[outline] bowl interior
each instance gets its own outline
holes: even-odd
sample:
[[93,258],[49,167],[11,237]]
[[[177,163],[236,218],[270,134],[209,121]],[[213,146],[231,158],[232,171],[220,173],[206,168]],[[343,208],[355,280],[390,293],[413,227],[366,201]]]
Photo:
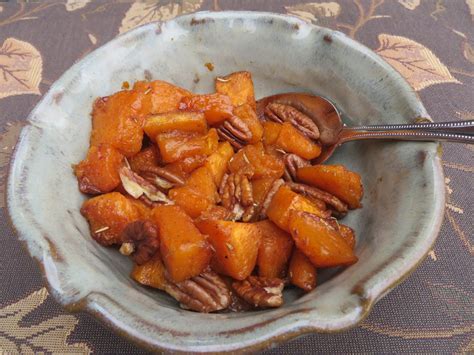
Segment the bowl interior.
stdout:
[[[364,208],[351,213],[342,221],[356,230],[358,263],[342,272],[322,272],[321,280],[328,279],[314,291],[301,297],[297,291],[287,291],[285,306],[280,309],[238,314],[198,314],[179,309],[173,300],[160,292],[140,287],[128,277],[132,264],[115,250],[101,247],[91,239],[87,223],[78,211],[85,197],[79,193],[71,165],[83,159],[87,151],[91,126],[90,113],[93,99],[121,90],[122,82],[146,79],[162,79],[200,93],[213,91],[213,77],[241,70],[252,71],[257,97],[288,91],[305,91],[320,94],[334,102],[349,124],[399,123],[410,122],[427,113],[411,89],[392,68],[372,52],[339,33],[307,24],[295,18],[269,14],[237,12],[233,13],[203,13],[182,17],[167,23],[146,25],[121,36],[87,56],[65,73],[31,114],[28,125],[22,132],[10,173],[8,203],[13,222],[32,255],[42,262],[52,293],[65,305],[82,304],[133,337],[151,346],[177,350],[234,350],[305,330],[338,330],[353,325],[363,317],[370,306],[419,262],[434,241],[439,226],[443,197],[440,168],[435,143],[390,143],[368,142],[345,144],[330,160],[329,164],[343,164],[362,175],[365,191]],[[215,66],[212,72],[204,65],[208,61]]]

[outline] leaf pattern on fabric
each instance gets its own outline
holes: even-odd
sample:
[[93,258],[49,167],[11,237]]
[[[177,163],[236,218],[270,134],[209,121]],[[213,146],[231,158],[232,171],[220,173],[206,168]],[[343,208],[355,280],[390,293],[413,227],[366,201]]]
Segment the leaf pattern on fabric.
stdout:
[[422,0],[398,0],[399,3],[406,8],[410,10],[414,10],[420,5],[421,1]]
[[67,0],[66,4],[65,5],[67,11],[74,11],[85,7],[91,0]]
[[385,34],[381,34],[377,37],[381,46],[375,51],[397,70],[409,83],[414,89],[418,91],[434,84],[447,83],[460,83],[457,79],[452,76],[448,69],[431,50],[416,41],[400,36],[396,36]]
[[330,17],[336,17],[341,13],[341,8],[339,4],[335,2],[312,2],[310,3],[303,3],[290,6],[284,6],[287,13],[298,17],[308,22],[318,22],[318,19]]
[[470,12],[471,18],[474,22],[474,0],[465,0],[466,4],[468,7]]
[[179,15],[197,11],[202,7],[203,0],[183,0],[181,1],[170,1],[163,5],[164,1],[150,2],[134,2],[126,13],[122,21],[119,29],[119,33],[123,33],[133,28],[154,21],[164,21],[172,19]]
[[9,96],[25,94],[40,94],[39,87],[42,76],[42,59],[40,53],[34,46],[27,42],[18,40],[14,38],[7,38],[0,49],[0,99]]
[[71,354],[90,354],[91,351],[87,345],[83,343],[76,343],[68,344],[67,338],[75,328],[78,322],[75,316],[69,315],[60,315],[45,320],[37,324],[27,326],[23,323],[26,316],[42,304],[43,304],[49,295],[45,287],[14,303],[6,306],[0,309],[0,317],[2,326],[0,330],[0,351],[7,353],[36,353],[40,352]]
[[427,283],[428,289],[433,297],[439,305],[438,309],[448,317],[460,322],[474,324],[474,306],[473,308],[474,295],[453,285]]
[[89,33],[88,36],[88,37],[92,44],[95,44],[93,45],[97,44],[97,39],[93,34]]
[[474,47],[469,44],[471,43],[465,42],[463,48],[463,54],[466,59],[471,63],[474,64]]
[[15,145],[21,130],[25,123],[21,121],[16,121],[14,122],[8,122],[4,125],[6,129],[4,133],[0,134],[0,208],[5,208],[5,190],[6,180],[8,172],[9,161]]

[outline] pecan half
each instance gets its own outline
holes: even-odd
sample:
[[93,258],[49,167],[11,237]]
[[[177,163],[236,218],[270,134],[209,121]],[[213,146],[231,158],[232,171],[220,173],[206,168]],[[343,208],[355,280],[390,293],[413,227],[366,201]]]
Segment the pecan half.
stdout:
[[235,281],[232,286],[236,293],[247,302],[252,305],[259,308],[267,308],[280,307],[283,303],[283,298],[282,293],[284,286],[283,280],[276,278],[266,278],[253,276],[249,276],[248,278],[242,281]]
[[179,176],[175,174],[164,168],[155,166],[150,166],[140,170],[140,175],[160,189],[167,190],[175,186],[184,185],[185,181]]
[[280,123],[285,122],[289,122],[302,133],[306,136],[311,139],[317,140],[320,136],[319,130],[317,126],[312,119],[302,112],[292,106],[274,102],[267,105],[265,108],[264,112],[267,117],[272,120]]
[[131,255],[134,261],[139,265],[143,264],[152,258],[158,250],[159,246],[158,230],[154,224],[150,221],[142,220],[138,220],[127,225],[121,234],[122,245],[120,249],[120,252],[125,255]]
[[252,140],[252,133],[250,129],[246,123],[240,118],[236,116],[232,116],[221,124],[219,128],[217,128],[217,132],[221,139],[228,141],[231,145],[238,149],[242,148],[245,145]]
[[150,182],[134,172],[127,166],[122,166],[119,171],[119,174],[123,187],[128,194],[137,199],[141,198],[143,196],[147,199],[152,202],[157,202],[169,204],[173,203],[164,193],[159,190]]
[[84,177],[78,179],[79,190],[83,193],[88,194],[95,195],[103,193],[103,191],[102,191],[96,187],[90,182],[88,177],[84,176]]
[[231,211],[233,215],[233,220],[238,220],[242,219],[244,222],[248,222],[253,216],[256,210],[254,205],[252,185],[250,182],[251,174],[244,171],[240,171],[235,173],[225,174],[219,188],[219,194],[222,204],[222,206]]
[[310,166],[311,164],[309,161],[295,154],[285,154],[283,158],[283,159],[285,166],[285,170],[284,177],[286,181],[295,181],[296,179],[296,173],[298,169],[306,166]]
[[293,191],[321,200],[331,206],[332,206],[339,216],[346,214],[348,210],[348,206],[343,202],[335,196],[327,192],[311,186],[305,184],[289,182],[287,184]]
[[205,313],[217,311],[225,309],[231,304],[231,293],[224,281],[214,271],[206,271],[195,277],[176,284],[169,282],[165,287],[165,291],[178,301],[182,308]]

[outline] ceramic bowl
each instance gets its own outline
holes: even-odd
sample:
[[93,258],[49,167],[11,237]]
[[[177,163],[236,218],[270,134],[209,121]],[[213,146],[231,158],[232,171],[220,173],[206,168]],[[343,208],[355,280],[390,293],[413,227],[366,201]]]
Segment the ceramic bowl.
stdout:
[[[241,12],[203,13],[187,15],[165,23],[152,23],[135,29],[117,38],[90,54],[67,71],[51,88],[31,114],[17,146],[8,181],[8,208],[19,237],[42,266],[52,295],[70,310],[87,310],[97,315],[123,334],[151,348],[178,351],[228,351],[260,348],[308,332],[327,332],[338,331],[354,326],[366,316],[377,300],[405,278],[422,260],[434,242],[442,220],[444,201],[443,175],[435,143],[370,142],[348,143],[328,163],[341,163],[362,175],[365,192],[362,209],[350,213],[343,222],[356,229],[358,263],[342,271],[321,274],[318,289],[304,296],[292,289],[285,294],[286,304],[279,309],[231,314],[199,314],[180,309],[174,300],[161,292],[141,287],[130,279],[131,262],[114,250],[102,247],[91,239],[87,223],[78,210],[86,197],[80,193],[70,165],[83,159],[87,151],[91,126],[90,113],[93,99],[120,91],[122,82],[146,79],[163,79],[196,92],[212,92],[214,76],[241,70],[252,71],[257,97],[288,91],[305,91],[320,94],[333,101],[350,124],[407,123],[428,115],[418,97],[396,71],[370,50],[340,33],[308,24],[296,18],[266,13]],[[205,65],[212,62],[215,69],[211,73]]]

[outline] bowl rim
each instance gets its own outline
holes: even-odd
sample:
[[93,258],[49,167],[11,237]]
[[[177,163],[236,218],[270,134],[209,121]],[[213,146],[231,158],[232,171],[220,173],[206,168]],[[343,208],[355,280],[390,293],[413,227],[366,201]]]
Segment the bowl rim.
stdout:
[[[99,319],[101,323],[128,340],[146,349],[154,351],[171,351],[179,353],[189,353],[189,349],[182,350],[171,347],[161,346],[128,333],[119,325],[114,323],[115,319],[101,312],[95,305],[96,301],[92,300],[90,296],[102,294],[93,291],[78,302],[64,301],[56,291],[50,280],[42,258],[34,255],[26,240],[13,221],[11,199],[16,183],[13,178],[13,171],[18,160],[19,151],[27,136],[28,129],[37,110],[53,93],[57,82],[64,78],[67,73],[77,68],[92,54],[107,45],[120,41],[134,33],[148,27],[153,28],[160,27],[163,23],[189,19],[196,24],[205,19],[246,18],[250,17],[256,21],[266,18],[278,19],[292,24],[296,23],[316,29],[323,29],[329,33],[341,36],[352,45],[383,60],[378,54],[363,44],[339,31],[309,23],[293,15],[259,11],[200,11],[192,13],[185,14],[166,21],[154,21],[136,27],[124,33],[120,34],[77,61],[62,74],[50,87],[38,102],[28,116],[21,131],[10,160],[7,175],[6,202],[7,220],[22,246],[37,263],[40,269],[48,291],[63,308],[70,312],[78,312],[85,311]],[[431,233],[425,236],[430,242],[425,251],[415,263],[401,275],[395,277],[374,295],[367,297],[361,294],[362,304],[362,311],[352,323],[344,327],[324,328],[312,325],[298,326],[267,337],[262,340],[255,339],[252,344],[209,352],[214,353],[241,351],[255,351],[274,346],[281,343],[309,333],[335,333],[354,328],[360,324],[370,313],[375,304],[392,289],[401,283],[414,272],[425,259],[439,235],[444,217],[445,196],[444,181],[444,173],[441,162],[442,144],[438,143],[430,149],[436,151],[433,163],[433,178],[435,190],[440,193],[435,194],[434,218]],[[400,80],[400,85],[404,85],[414,97],[417,106],[426,112],[420,97],[416,91],[412,89],[404,78],[392,67],[388,63],[384,62],[389,70]],[[49,244],[49,252],[53,257],[56,252],[54,245]],[[208,352],[200,347],[199,352]],[[432,120],[427,113],[425,119]]]

